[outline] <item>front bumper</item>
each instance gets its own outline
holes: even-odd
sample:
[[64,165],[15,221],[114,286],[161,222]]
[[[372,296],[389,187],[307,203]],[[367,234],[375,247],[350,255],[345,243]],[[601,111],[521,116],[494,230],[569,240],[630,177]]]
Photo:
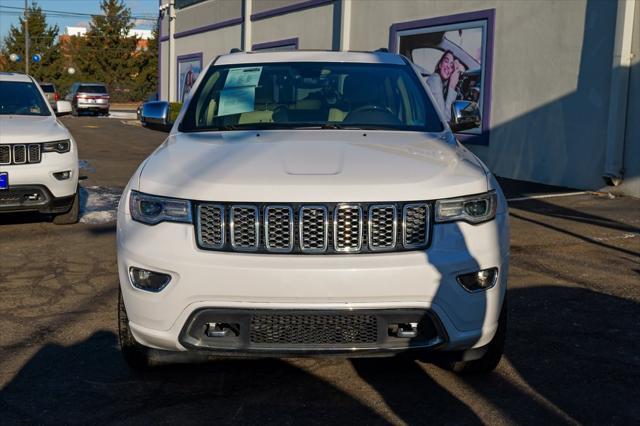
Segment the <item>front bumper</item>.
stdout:
[[45,186],[39,185],[20,185],[18,186],[13,186],[8,190],[0,191],[0,212],[20,212],[35,211],[45,214],[58,214],[67,212],[72,207],[74,199],[74,195],[56,198],[51,193]]
[[[57,213],[67,211],[77,190],[78,184],[78,165],[77,154],[74,148],[71,152],[63,154],[53,153],[43,153],[41,163],[13,165],[0,165],[0,171],[8,173],[9,190],[0,190],[0,211],[40,211],[44,213]],[[17,201],[16,197],[20,198],[31,191],[33,193],[37,192],[41,194],[38,200]],[[71,170],[71,178],[63,180],[59,180],[54,177],[54,173],[62,172]]]
[[[324,256],[304,255],[248,254],[205,251],[197,248],[193,225],[164,222],[152,227],[132,221],[125,209],[120,209],[118,215],[118,263],[120,283],[132,333],[138,342],[148,347],[180,351],[197,348],[197,344],[184,339],[183,331],[197,311],[216,309],[238,311],[249,310],[286,311],[326,311],[346,313],[362,310],[378,311],[407,310],[418,311],[435,319],[442,332],[438,335],[443,341],[429,346],[443,350],[459,350],[482,347],[490,342],[496,331],[508,276],[508,216],[502,212],[491,222],[475,225],[460,222],[434,225],[431,245],[427,251]],[[132,266],[168,273],[172,278],[170,284],[159,293],[150,293],[134,288],[129,281],[128,269]],[[500,269],[496,286],[484,292],[469,293],[456,282],[457,275],[493,267]],[[212,348],[221,353],[252,353],[255,349],[245,345],[230,351],[225,348]],[[291,354],[291,347],[269,348],[268,353]],[[325,353],[327,348],[309,347],[302,349],[308,353]],[[354,347],[348,350],[373,350],[377,348]],[[388,351],[403,351],[408,348],[402,346]]]

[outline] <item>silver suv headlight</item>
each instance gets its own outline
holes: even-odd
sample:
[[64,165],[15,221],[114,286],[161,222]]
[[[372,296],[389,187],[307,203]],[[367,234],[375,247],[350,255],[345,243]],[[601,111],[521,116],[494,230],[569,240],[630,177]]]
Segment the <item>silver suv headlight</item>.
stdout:
[[135,191],[131,191],[129,206],[131,215],[134,220],[147,224],[152,225],[165,221],[192,223],[191,206],[190,201],[178,199],[161,197],[145,194]]
[[491,191],[487,193],[457,198],[445,199],[436,201],[435,210],[435,222],[465,221],[474,224],[491,220],[496,216],[497,197],[495,191]]

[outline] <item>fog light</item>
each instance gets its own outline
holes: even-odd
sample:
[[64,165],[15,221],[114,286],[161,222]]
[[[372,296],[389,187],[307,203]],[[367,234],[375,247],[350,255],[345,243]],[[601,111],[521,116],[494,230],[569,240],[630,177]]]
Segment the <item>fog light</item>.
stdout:
[[485,269],[472,273],[460,275],[457,278],[458,283],[462,285],[467,291],[474,292],[486,290],[494,286],[497,280],[498,272],[498,268],[488,268],[490,269]]
[[156,272],[134,267],[130,267],[129,272],[131,282],[134,287],[147,291],[158,292],[165,288],[169,283],[171,279],[171,276],[167,274]]
[[53,176],[58,180],[66,180],[70,178],[71,176],[71,171],[65,171],[61,172],[53,173]]

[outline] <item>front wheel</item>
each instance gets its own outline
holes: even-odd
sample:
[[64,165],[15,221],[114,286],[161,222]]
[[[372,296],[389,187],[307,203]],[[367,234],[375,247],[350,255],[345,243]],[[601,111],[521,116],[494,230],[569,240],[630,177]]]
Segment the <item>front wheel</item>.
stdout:
[[79,221],[80,200],[79,199],[79,186],[78,186],[74,197],[73,202],[69,210],[65,213],[59,214],[54,217],[53,223],[57,225],[63,225],[74,224]]
[[447,361],[438,363],[439,366],[443,368],[461,375],[472,375],[487,374],[493,371],[497,366],[503,354],[506,337],[507,319],[507,304],[505,297],[499,319],[498,327],[495,335],[489,344],[486,351],[483,356],[477,359],[468,361]]
[[137,342],[134,337],[129,326],[129,322],[121,291],[119,288],[118,301],[118,316],[119,342],[122,355],[127,364],[134,370],[144,370],[150,368],[150,361],[149,352],[147,348]]

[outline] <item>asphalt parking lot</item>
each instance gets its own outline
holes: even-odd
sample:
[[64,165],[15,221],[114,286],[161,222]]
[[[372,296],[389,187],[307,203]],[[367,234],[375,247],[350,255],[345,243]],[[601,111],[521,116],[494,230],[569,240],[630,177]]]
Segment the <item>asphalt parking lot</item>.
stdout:
[[[83,168],[83,219],[78,225],[59,227],[38,216],[0,216],[0,423],[187,423],[324,424],[328,423],[395,424],[455,423],[528,424],[539,423],[640,424],[640,200],[592,194],[518,200],[511,203],[511,265],[509,291],[509,326],[505,355],[496,372],[486,377],[460,377],[431,365],[399,359],[352,360],[332,359],[220,360],[191,365],[169,365],[143,374],[130,371],[118,353],[116,333],[117,292],[114,209],[118,194],[140,162],[164,139],[165,134],[137,127],[126,120],[67,116],[63,120],[77,139]],[[512,198],[522,198],[517,183],[505,182]]]

